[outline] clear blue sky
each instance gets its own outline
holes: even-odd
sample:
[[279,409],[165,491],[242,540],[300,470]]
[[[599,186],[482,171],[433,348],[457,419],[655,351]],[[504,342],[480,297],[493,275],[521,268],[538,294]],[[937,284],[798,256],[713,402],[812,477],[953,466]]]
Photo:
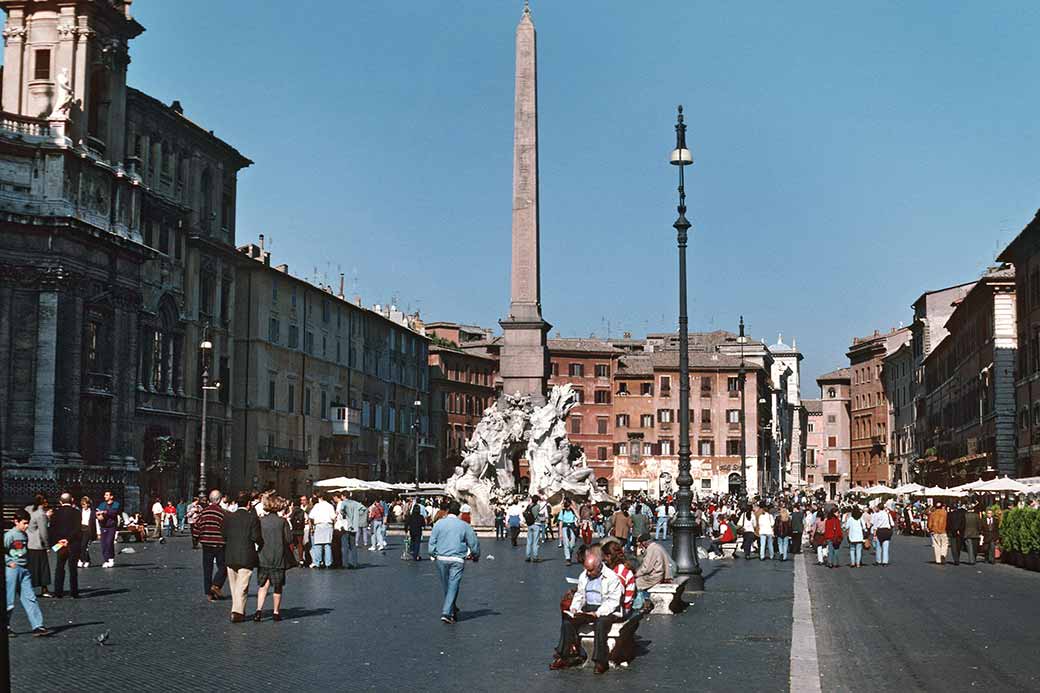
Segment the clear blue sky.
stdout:
[[[910,320],[909,304],[923,291],[973,279],[1040,207],[1038,3],[863,2],[730,3],[647,0],[643,2],[534,0],[532,7],[539,40],[541,211],[544,315],[568,337],[675,330],[677,306],[674,230],[676,170],[668,165],[676,103],[685,103],[696,164],[689,171],[691,327],[735,329],[740,312],[757,338],[795,337],[805,356],[803,396],[816,396],[815,375],[847,362],[843,354],[852,337]],[[517,0],[456,0],[444,2],[137,0],[133,11],[148,30],[132,44],[131,84],[163,100],[180,99],[190,117],[221,135],[257,163],[240,177],[238,243],[263,233],[274,239],[273,257],[301,275],[345,273],[366,304],[397,300],[427,318],[495,325],[507,307],[511,188],[514,31],[523,3]]]

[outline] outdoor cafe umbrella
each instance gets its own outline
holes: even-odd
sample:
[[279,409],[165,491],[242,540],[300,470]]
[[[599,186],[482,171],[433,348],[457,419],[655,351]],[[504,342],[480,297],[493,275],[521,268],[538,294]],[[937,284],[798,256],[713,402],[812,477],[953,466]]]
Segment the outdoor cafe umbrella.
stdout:
[[925,487],[919,484],[913,483],[907,483],[895,488],[894,491],[898,495],[919,493],[925,489]]
[[883,484],[878,484],[868,488],[864,491],[867,495],[892,495],[896,494],[896,490]]
[[985,493],[1013,493],[1020,494],[1032,492],[1032,488],[1006,476],[1004,477],[991,480],[980,485],[974,489],[976,492]]
[[967,495],[964,492],[935,486],[936,487],[929,487],[920,492],[920,495],[923,495],[927,497],[946,497],[959,498]]
[[964,491],[972,491],[987,483],[981,479],[971,482],[966,483],[955,487],[953,490]]

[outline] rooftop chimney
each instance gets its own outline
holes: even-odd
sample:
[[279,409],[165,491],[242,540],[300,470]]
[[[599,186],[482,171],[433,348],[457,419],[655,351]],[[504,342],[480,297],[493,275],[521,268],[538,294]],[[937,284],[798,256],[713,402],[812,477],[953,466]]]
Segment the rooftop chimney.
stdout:
[[338,296],[341,300],[344,299],[344,273],[340,272],[340,276],[339,291]]
[[174,100],[171,104],[171,110],[179,114],[183,115],[183,108],[179,100]]

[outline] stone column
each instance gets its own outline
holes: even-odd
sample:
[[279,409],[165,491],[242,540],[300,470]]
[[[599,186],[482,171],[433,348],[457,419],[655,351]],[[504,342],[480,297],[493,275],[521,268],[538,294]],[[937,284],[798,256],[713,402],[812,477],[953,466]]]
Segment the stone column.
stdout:
[[56,355],[57,337],[57,291],[40,291],[38,298],[37,338],[35,368],[34,428],[32,462],[39,464],[50,464],[53,460]]
[[22,114],[23,102],[23,90],[27,80],[23,79],[26,29],[24,25],[24,10],[20,8],[10,8],[8,14],[6,24],[3,30],[4,46],[4,76],[2,90],[2,102],[3,110],[14,113]]
[[68,348],[63,355],[63,360],[69,365],[62,369],[67,381],[64,391],[67,395],[67,401],[63,402],[62,429],[63,434],[61,448],[70,457],[79,460],[80,401],[82,389],[83,367],[83,298],[70,292],[67,297],[69,316],[66,324],[71,333],[67,337]]

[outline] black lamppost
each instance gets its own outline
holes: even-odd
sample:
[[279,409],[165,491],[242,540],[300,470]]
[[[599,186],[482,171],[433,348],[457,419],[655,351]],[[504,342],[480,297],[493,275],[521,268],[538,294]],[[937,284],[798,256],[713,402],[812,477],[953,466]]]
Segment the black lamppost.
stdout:
[[747,498],[746,465],[746,426],[745,395],[746,373],[744,358],[744,346],[746,342],[744,320],[740,315],[738,342],[740,346],[740,364],[738,374],[738,381],[740,392],[740,444],[741,496]]
[[683,121],[682,106],[679,104],[676,127],[676,146],[670,156],[670,163],[679,167],[679,192],[678,217],[673,226],[677,232],[679,271],[679,389],[680,407],[677,491],[676,497],[677,513],[674,525],[673,552],[678,574],[688,576],[686,590],[703,591],[704,582],[695,543],[695,524],[691,509],[693,479],[691,475],[689,421],[689,380],[686,251],[690,223],[685,216],[684,167],[693,163],[692,156],[686,145],[685,138],[686,127]]

